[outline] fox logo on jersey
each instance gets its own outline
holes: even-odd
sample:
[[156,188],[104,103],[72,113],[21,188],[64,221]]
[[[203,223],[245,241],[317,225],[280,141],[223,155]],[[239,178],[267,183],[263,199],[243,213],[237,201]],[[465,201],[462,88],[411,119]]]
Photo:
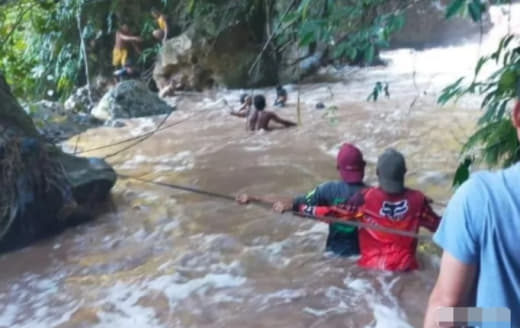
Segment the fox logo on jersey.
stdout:
[[406,215],[409,209],[408,202],[408,200],[403,200],[398,202],[393,203],[395,202],[384,201],[382,206],[380,210],[380,215],[394,221],[403,219]]

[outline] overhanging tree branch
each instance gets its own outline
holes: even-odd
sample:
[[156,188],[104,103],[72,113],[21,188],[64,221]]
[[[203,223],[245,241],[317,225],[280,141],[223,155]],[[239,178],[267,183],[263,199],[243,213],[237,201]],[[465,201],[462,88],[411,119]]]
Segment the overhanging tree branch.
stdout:
[[265,43],[261,51],[258,55],[250,68],[248,72],[250,76],[260,61],[263,55],[268,48],[275,36],[282,32],[287,28],[288,28],[289,24],[284,27],[284,28],[280,30],[281,25],[283,24],[283,20],[285,17],[294,6],[297,2],[297,0],[293,0],[284,13],[281,17],[280,21],[277,27],[269,37]]

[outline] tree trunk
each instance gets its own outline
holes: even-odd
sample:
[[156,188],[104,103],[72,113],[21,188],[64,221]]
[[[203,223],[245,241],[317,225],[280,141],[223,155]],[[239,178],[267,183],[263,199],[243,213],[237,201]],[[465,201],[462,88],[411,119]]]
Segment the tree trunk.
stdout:
[[5,128],[17,128],[25,135],[33,137],[37,137],[38,133],[30,117],[22,108],[12,93],[2,73],[0,71],[0,127]]

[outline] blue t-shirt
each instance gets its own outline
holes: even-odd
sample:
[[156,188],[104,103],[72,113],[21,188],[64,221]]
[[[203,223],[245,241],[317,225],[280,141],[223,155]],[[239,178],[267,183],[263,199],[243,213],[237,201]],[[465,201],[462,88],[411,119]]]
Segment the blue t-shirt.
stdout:
[[447,252],[460,261],[467,264],[475,264],[479,266],[476,306],[486,308],[508,307],[511,311],[512,327],[520,327],[520,163],[508,169],[494,173],[488,172],[483,172],[475,174],[457,190],[444,213],[440,226],[434,237],[434,241]]

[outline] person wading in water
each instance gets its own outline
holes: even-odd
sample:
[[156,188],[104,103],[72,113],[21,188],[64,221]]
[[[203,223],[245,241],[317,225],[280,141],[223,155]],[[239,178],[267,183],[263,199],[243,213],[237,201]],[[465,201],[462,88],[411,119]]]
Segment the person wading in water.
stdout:
[[288,97],[287,91],[280,85],[278,85],[276,89],[276,95],[277,93],[276,99],[274,105],[277,106],[281,107],[285,107]]
[[[259,201],[269,203],[273,205],[273,210],[280,213],[288,211],[299,211],[301,206],[331,206],[340,204],[345,202],[362,189],[366,187],[363,182],[365,169],[365,163],[361,151],[355,146],[351,144],[345,143],[340,149],[337,156],[337,169],[341,180],[326,182],[318,186],[305,195],[298,196],[293,199],[290,198],[286,199],[278,197],[261,197],[244,194],[237,196],[237,202],[241,204],[246,204],[251,201]],[[359,254],[357,228],[339,223],[334,223],[329,226],[329,233],[326,244],[326,250],[341,256],[349,256]]]
[[230,115],[239,117],[243,118],[248,116],[250,114],[252,105],[252,97],[244,93],[240,97],[240,102],[241,106],[238,111],[233,111],[233,109],[230,113]]
[[[430,201],[419,191],[406,188],[404,182],[406,167],[404,156],[400,153],[393,149],[387,149],[379,158],[377,164],[377,172],[379,187],[372,187],[364,188],[356,194],[346,203],[335,206],[312,206],[303,204],[298,208],[298,212],[304,215],[311,215],[316,217],[331,216],[336,216],[343,219],[354,219],[366,224],[375,225],[416,234],[421,226],[435,232],[441,219],[431,208]],[[399,235],[368,228],[360,228],[359,233],[359,243],[361,254],[358,265],[364,268],[391,271],[406,271],[418,269],[418,263],[416,259],[417,239],[411,237]]]
[[265,97],[262,95],[255,96],[253,101],[255,110],[248,116],[248,121],[247,126],[250,131],[261,130],[269,131],[273,129],[269,127],[269,122],[273,121],[280,124],[286,128],[298,125],[293,122],[280,118],[278,115],[271,111],[265,111],[266,103]]

